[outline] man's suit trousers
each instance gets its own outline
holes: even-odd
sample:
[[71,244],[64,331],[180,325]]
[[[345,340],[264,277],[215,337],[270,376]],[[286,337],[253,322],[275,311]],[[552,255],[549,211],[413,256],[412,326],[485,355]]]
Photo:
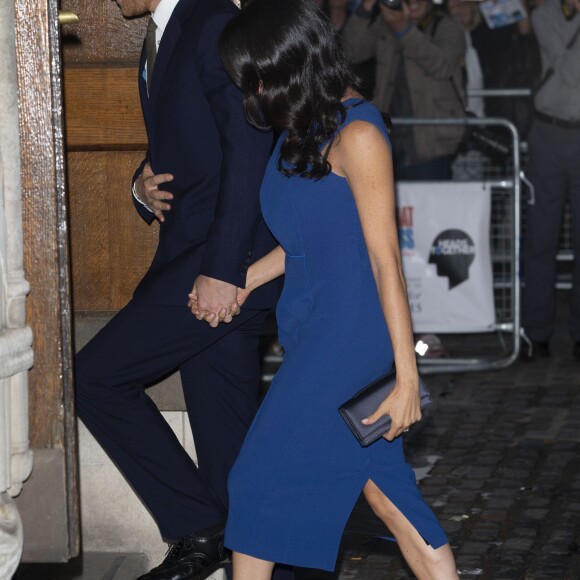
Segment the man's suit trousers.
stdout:
[[570,297],[569,331],[574,341],[580,341],[580,129],[568,129],[549,125],[539,120],[535,120],[528,139],[529,155],[529,177],[535,189],[535,205],[527,205],[527,229],[525,238],[524,265],[525,291],[523,298],[523,326],[530,339],[541,342],[549,340],[554,330],[555,304],[555,286],[557,271],[556,259],[561,235],[562,219],[566,200],[569,200],[572,225],[572,249],[575,257],[572,274],[573,290]]
[[[150,305],[133,301],[118,313],[77,355],[75,363],[77,414],[120,469],[155,518],[163,537],[173,539],[225,521],[227,514],[227,478],[256,410],[260,375],[258,346],[260,329],[267,311],[245,310],[230,324],[222,324],[215,330],[205,322],[196,320],[187,307]],[[178,367],[180,371],[186,404],[199,462],[196,467],[144,389]]]

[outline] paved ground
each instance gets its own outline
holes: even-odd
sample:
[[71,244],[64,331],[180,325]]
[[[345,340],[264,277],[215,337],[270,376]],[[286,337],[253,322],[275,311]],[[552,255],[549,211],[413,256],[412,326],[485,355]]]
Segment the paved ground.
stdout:
[[[405,438],[408,461],[417,469],[423,494],[432,506],[449,535],[462,579],[503,580],[580,580],[580,362],[573,361],[564,323],[564,300],[560,307],[560,325],[552,345],[553,358],[529,363],[517,363],[506,370],[487,373],[429,376],[427,382],[437,402]],[[398,580],[413,578],[400,556],[396,545],[389,542],[356,535],[345,536],[337,575],[303,571],[300,580]],[[55,568],[22,567],[18,578],[62,579],[67,578],[90,578],[88,569],[80,576],[57,573]],[[132,576],[106,575],[107,579],[130,580]],[[444,344],[452,349],[455,343],[444,339]]]
[[[507,370],[485,373],[428,377],[427,382],[437,401],[420,424],[413,428],[406,438],[407,457],[414,467],[431,467],[427,477],[420,481],[422,493],[432,506],[449,535],[461,577],[499,580],[580,579],[580,363],[570,356],[571,345],[562,326],[553,340],[553,358],[528,363],[518,362]],[[396,580],[414,577],[405,566],[395,546],[385,541],[347,538],[344,543],[340,580]]]
[[65,564],[22,564],[12,580],[134,580],[147,571],[147,559],[144,554],[104,553],[86,553]]

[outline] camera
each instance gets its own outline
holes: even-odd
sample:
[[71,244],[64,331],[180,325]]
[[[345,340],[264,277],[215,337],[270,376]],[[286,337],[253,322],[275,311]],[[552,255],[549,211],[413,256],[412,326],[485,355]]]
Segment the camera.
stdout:
[[402,0],[379,0],[381,4],[382,4],[387,7],[394,10],[402,10]]

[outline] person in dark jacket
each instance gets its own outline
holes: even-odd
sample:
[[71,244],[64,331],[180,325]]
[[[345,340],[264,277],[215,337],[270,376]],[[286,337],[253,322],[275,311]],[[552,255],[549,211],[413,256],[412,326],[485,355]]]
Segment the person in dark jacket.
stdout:
[[[143,577],[148,580],[181,579],[208,575],[224,559],[223,532],[228,508],[227,477],[256,410],[259,379],[258,334],[264,317],[277,300],[277,287],[268,284],[240,309],[236,299],[237,288],[245,286],[247,266],[270,251],[276,245],[263,221],[259,206],[259,188],[272,143],[272,133],[258,131],[246,122],[242,105],[243,95],[227,76],[219,57],[218,38],[226,23],[239,11],[230,0],[117,0],[124,15],[130,17],[153,12],[139,66],[139,89],[148,138],[148,153],[135,174],[133,192],[136,209],[149,224],[157,217],[160,223],[158,248],[150,268],[129,302],[76,357],[76,392],[79,417],[119,467],[155,519],[162,536],[173,542],[164,562]],[[198,468],[182,447],[165,420],[145,392],[145,387],[179,368],[199,463]],[[190,292],[195,293],[202,312],[197,320],[187,306]]]
[[[360,63],[376,57],[376,84],[373,101],[376,106],[393,117],[464,117],[461,65],[465,51],[465,36],[461,25],[449,16],[435,11],[431,0],[410,0],[402,5],[402,10],[394,10],[380,3],[378,16],[376,12],[377,0],[365,0],[348,21],[343,34],[347,52],[354,63]],[[463,127],[443,126],[407,127],[394,127],[394,158],[396,179],[451,179],[451,164],[463,136]]]

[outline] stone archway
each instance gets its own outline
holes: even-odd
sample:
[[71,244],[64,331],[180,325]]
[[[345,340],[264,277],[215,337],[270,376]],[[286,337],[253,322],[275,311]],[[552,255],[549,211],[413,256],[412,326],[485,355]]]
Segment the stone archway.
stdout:
[[22,212],[21,200],[17,85],[13,4],[6,0],[0,0],[0,77],[2,81],[2,90],[0,94],[0,578],[10,578],[18,565],[22,551],[22,523],[13,497],[20,493],[23,483],[30,474],[32,467],[32,454],[29,448],[28,433],[28,410],[27,371],[32,365],[32,332],[25,322],[25,299],[28,289],[23,270]]

